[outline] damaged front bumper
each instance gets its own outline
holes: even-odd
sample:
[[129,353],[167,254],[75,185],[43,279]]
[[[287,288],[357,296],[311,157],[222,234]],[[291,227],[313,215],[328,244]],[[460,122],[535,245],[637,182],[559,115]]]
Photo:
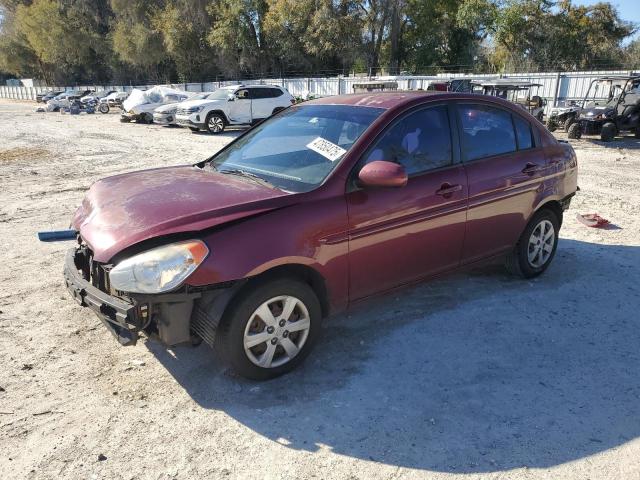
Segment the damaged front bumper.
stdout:
[[74,248],[68,251],[65,259],[64,270],[65,285],[77,303],[92,310],[122,345],[135,345],[139,337],[139,333],[144,327],[147,322],[148,310],[142,309],[132,302],[128,302],[120,298],[112,296],[102,291],[83,278],[78,269],[76,262],[78,250]]
[[133,295],[125,297],[116,296],[109,293],[108,274],[104,267],[91,260],[91,253],[84,245],[68,250],[65,261],[64,276],[66,287],[77,303],[92,310],[107,328],[123,346],[135,345],[143,331],[147,336],[157,339],[166,345],[174,345],[192,341],[191,326],[191,317],[195,300],[202,296],[201,292],[180,292],[152,295]]

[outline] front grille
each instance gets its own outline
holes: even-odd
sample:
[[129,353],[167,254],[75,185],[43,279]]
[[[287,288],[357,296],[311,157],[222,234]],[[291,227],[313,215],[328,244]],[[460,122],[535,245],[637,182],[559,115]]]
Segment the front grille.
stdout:
[[195,107],[191,107],[189,108],[178,108],[176,112],[177,115],[190,115],[197,112],[199,108]]
[[76,267],[81,273],[84,279],[90,282],[93,286],[106,293],[110,293],[111,288],[108,273],[111,267],[93,260],[93,252],[85,245],[81,245],[76,251],[74,262]]

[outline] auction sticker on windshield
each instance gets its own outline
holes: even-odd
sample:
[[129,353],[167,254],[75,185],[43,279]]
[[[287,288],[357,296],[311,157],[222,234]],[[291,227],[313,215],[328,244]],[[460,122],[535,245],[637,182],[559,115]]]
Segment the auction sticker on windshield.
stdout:
[[332,162],[335,161],[343,155],[346,151],[346,150],[335,144],[321,137],[318,137],[305,146],[306,147],[320,154]]

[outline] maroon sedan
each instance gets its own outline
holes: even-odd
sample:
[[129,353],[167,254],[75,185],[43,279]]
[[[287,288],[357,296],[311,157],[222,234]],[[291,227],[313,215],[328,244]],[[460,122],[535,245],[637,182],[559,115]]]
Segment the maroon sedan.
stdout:
[[295,105],[246,132],[211,158],[197,165],[154,169],[110,177],[93,184],[76,214],[69,235],[80,244],[68,252],[64,272],[67,287],[80,305],[91,308],[123,345],[135,344],[141,331],[169,345],[204,340],[236,371],[247,378],[264,379],[283,374],[302,362],[318,339],[323,318],[368,297],[490,258],[505,259],[508,270],[526,277],[540,275],[554,258],[563,214],[577,188],[577,161],[572,147],[555,139],[525,110],[496,98],[466,94],[393,93],[338,96]]

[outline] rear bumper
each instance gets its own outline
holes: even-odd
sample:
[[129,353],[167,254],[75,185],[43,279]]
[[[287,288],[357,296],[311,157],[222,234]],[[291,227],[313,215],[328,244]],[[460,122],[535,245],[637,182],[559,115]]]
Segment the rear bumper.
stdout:
[[66,286],[72,296],[78,304],[93,311],[119,342],[124,346],[135,345],[139,337],[139,333],[144,326],[146,319],[142,317],[141,312],[135,304],[113,296],[101,291],[83,278],[77,269],[75,261],[76,249],[69,249],[66,255],[64,267],[64,277]]

